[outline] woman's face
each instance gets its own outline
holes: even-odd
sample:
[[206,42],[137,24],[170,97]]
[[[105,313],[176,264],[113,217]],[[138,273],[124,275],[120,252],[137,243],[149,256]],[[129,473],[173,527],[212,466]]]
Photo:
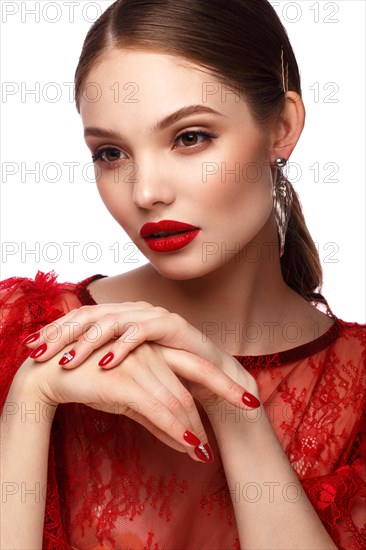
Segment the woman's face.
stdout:
[[[139,50],[120,50],[114,49],[89,73],[80,104],[80,110],[85,130],[86,143],[94,156],[100,156],[95,163],[97,186],[103,201],[112,215],[159,273],[171,279],[187,279],[199,277],[215,270],[230,261],[238,261],[244,257],[243,250],[253,241],[261,243],[272,211],[272,178],[265,137],[256,126],[245,101],[193,64],[177,57]],[[171,250],[168,239],[154,240],[155,245],[142,237],[139,232],[144,223],[174,220],[199,228],[194,239],[181,248]],[[185,116],[173,117],[175,112],[197,106],[217,112],[195,112]],[[157,129],[158,124],[169,116],[167,123]]]

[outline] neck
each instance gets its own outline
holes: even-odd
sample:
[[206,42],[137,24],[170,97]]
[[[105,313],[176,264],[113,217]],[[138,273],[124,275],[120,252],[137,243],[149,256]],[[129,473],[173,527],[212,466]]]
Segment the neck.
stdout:
[[[297,309],[307,307],[312,308],[296,293],[285,284],[281,272],[280,261],[277,247],[267,245],[276,241],[264,234],[255,243],[245,248],[219,268],[201,277],[187,280],[176,280],[168,279],[159,274],[150,263],[146,268],[149,274],[149,285],[154,297],[153,303],[160,305],[178,313],[216,343],[231,353],[237,355],[253,355],[270,353],[280,346],[286,349],[291,346],[275,337],[274,331],[280,327],[289,319],[295,319]],[[253,261],[254,251],[257,258]]]

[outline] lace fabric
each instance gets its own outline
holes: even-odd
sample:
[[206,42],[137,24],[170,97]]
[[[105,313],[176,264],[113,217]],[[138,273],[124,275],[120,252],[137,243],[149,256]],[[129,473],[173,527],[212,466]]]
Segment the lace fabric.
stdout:
[[[125,416],[96,410],[81,404],[69,403],[58,406],[51,433],[43,549],[48,550],[108,550],[213,550],[240,549],[235,518],[217,443],[206,414],[197,403],[215,458],[214,464],[201,464],[163,444],[142,426]],[[293,468],[319,516],[336,545],[342,549],[359,550],[366,547],[365,503],[366,499],[365,453],[366,449],[365,424],[365,326],[337,319],[323,336],[303,346],[275,354],[259,356],[235,356],[238,361],[255,376],[267,414]],[[26,336],[82,304],[96,304],[87,289],[89,282],[103,275],[95,275],[77,283],[58,283],[55,272],[45,273],[39,271],[34,279],[15,277],[0,282],[1,325],[0,404],[2,408],[15,373],[30,351],[19,344]]]

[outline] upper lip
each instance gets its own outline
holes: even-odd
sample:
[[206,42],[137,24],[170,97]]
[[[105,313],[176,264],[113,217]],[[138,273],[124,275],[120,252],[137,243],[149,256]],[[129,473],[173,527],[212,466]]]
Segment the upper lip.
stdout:
[[164,220],[157,222],[149,222],[143,225],[140,230],[140,235],[143,239],[155,233],[163,232],[176,233],[182,231],[193,230],[198,228],[189,224],[177,221],[171,220]]

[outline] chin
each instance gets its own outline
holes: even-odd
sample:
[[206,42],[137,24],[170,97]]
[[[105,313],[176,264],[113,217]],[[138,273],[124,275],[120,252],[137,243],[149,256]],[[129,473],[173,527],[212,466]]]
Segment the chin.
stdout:
[[177,261],[177,258],[174,258],[174,255],[170,255],[169,261],[164,261],[160,262],[155,260],[148,259],[153,268],[163,277],[170,280],[175,280],[179,281],[196,279],[205,276],[216,269],[212,265],[195,262],[194,261],[188,262],[186,258],[181,261]]

